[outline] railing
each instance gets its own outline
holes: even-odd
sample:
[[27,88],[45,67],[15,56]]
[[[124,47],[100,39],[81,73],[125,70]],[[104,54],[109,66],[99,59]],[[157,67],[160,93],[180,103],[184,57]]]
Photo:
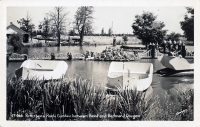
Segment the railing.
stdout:
[[42,59],[46,60],[51,59],[51,58],[50,54],[49,54],[45,52],[38,52],[34,53],[28,58],[31,59],[35,60]]
[[151,54],[151,50],[147,50],[149,51],[145,51],[141,54],[139,54],[139,58],[151,58],[152,57]]
[[9,57],[9,60],[24,60],[26,58],[24,57],[28,55],[24,54],[12,53]]
[[63,53],[60,53],[55,55],[55,59],[68,59],[68,55]]
[[155,53],[155,57],[162,56],[162,52],[161,54],[158,49],[157,51],[156,49]]
[[140,49],[123,49],[124,51],[131,52],[144,52],[144,50]]
[[86,57],[82,54],[78,53],[74,54],[72,56],[73,59],[84,59]]

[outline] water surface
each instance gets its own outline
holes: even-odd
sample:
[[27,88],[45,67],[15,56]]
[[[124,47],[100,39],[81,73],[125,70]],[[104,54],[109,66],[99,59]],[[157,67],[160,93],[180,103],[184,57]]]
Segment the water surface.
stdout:
[[[103,61],[89,61],[79,60],[76,60],[72,61],[66,61],[68,65],[68,69],[66,73],[66,77],[70,77],[71,78],[75,77],[79,78],[80,77],[84,79],[87,79],[92,81],[95,87],[102,88],[104,88],[107,81],[107,75],[110,63],[111,62]],[[160,75],[154,74],[153,76],[153,80],[151,85],[154,91],[154,93],[161,96],[164,92],[169,92],[172,94],[176,94],[170,91],[174,91],[174,89],[178,89],[179,86],[187,86],[192,87],[194,82],[194,78],[193,75],[178,76],[162,77]],[[67,53],[69,52],[73,54],[74,53],[83,53],[87,50],[93,51],[96,52],[100,52],[106,48],[106,47],[110,47],[107,45],[105,46],[96,46],[98,47],[93,46],[87,47],[89,46],[77,47],[79,46],[74,46],[50,47],[30,48],[22,48],[22,49],[18,51],[18,53],[31,55],[32,53],[40,51],[46,52],[50,54],[51,53]],[[135,62],[153,63],[154,68],[154,72],[160,69],[164,68],[161,64],[157,59],[142,59],[138,61],[132,61]],[[14,73],[15,69],[19,68],[21,66],[22,62],[10,62],[7,67],[7,75]],[[192,50],[194,48],[189,46],[188,50]],[[193,60],[189,60],[189,62],[194,62]]]

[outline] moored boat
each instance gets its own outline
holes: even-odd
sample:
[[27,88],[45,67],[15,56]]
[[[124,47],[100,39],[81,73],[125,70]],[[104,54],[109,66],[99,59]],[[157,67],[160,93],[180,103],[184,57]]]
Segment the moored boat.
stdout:
[[170,56],[165,54],[161,56],[158,56],[158,60],[162,63],[161,64],[167,68],[169,68],[175,70],[194,70],[194,63],[190,63],[184,58],[177,56],[179,57],[175,56],[172,56],[174,55]]
[[121,88],[124,90],[132,90],[143,91],[147,90],[150,86],[152,82],[153,70],[153,64],[151,63],[143,63],[123,62],[111,62],[108,73],[108,82],[106,86],[107,89],[110,90],[115,91],[119,88]]
[[44,60],[27,60],[23,62],[19,69],[16,70],[15,73],[17,77],[21,77],[24,80],[32,80],[30,79],[45,80],[58,79],[62,78],[65,74],[67,70],[68,66],[66,62],[62,61],[58,61]]

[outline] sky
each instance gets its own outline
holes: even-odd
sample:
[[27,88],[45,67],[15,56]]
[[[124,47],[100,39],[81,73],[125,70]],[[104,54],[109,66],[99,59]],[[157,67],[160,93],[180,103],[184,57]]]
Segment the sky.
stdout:
[[[120,6],[115,7],[113,6],[94,6],[95,11],[93,15],[94,18],[93,23],[94,33],[101,33],[102,28],[104,28],[104,32],[108,33],[108,29],[113,25],[113,29],[114,33],[119,34],[132,34],[133,32],[132,28],[131,26],[135,19],[135,15],[140,15],[145,11],[153,12],[157,17],[157,21],[162,21],[165,25],[164,30],[168,30],[168,34],[172,32],[183,34],[183,32],[181,28],[180,27],[180,21],[184,21],[184,16],[187,12],[185,7],[181,6],[149,6]],[[28,13],[32,19],[32,23],[35,24],[37,30],[39,24],[44,18],[46,14],[53,10],[54,7],[47,7],[43,6],[31,7],[24,6],[20,7],[19,6],[15,7],[9,7],[11,6],[7,7],[7,27],[11,22],[17,26],[19,26],[19,24],[17,24],[17,20],[20,20],[21,18],[25,18],[27,14]],[[74,21],[74,16],[76,11],[78,7],[76,6],[66,6],[65,8],[65,12],[68,12],[67,18],[67,22],[71,22]]]

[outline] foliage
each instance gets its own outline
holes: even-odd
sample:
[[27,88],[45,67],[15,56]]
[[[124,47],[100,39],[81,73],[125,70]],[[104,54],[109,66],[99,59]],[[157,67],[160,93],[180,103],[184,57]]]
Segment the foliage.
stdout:
[[82,47],[82,44],[84,36],[85,35],[91,34],[93,31],[92,27],[93,17],[92,15],[94,11],[94,8],[91,6],[81,6],[81,8],[80,6],[76,12],[75,17],[76,30],[77,28],[80,38],[80,44]]
[[66,30],[66,20],[68,13],[64,12],[64,9],[66,8],[62,7],[55,7],[53,13],[52,11],[49,13],[47,14],[51,17],[50,18],[52,21],[51,28],[52,26],[52,32],[56,35],[58,43],[58,45],[60,45],[61,37],[61,35],[64,35]]
[[129,41],[128,40],[128,39],[127,35],[123,35],[123,37],[122,37],[125,42]]
[[[185,14],[184,21],[182,21],[180,22],[181,28],[184,32],[184,34],[186,37],[188,41],[194,41],[194,8],[189,7],[185,8],[187,9],[187,14]],[[192,16],[187,15],[189,14]]]
[[148,115],[144,120],[161,120],[180,121],[193,121],[194,119],[194,90],[186,87],[184,86],[185,87],[181,86],[177,91],[176,95],[172,95],[166,92],[163,95],[162,100],[157,96],[154,97],[154,104],[153,102],[150,108],[150,111]]
[[108,36],[111,36],[112,34],[112,29],[110,27],[108,31]]
[[52,36],[51,25],[51,21],[48,17],[47,15],[42,22],[41,21],[39,26],[38,26],[40,30],[43,30],[41,32],[42,36],[46,39]]
[[102,37],[104,34],[104,28],[102,28],[101,33]]
[[167,40],[171,40],[172,42],[177,41],[179,41],[179,37],[182,36],[178,33],[173,32],[168,35],[166,37]]
[[16,50],[21,47],[22,35],[18,34],[11,34],[8,39],[8,44],[12,45],[14,48]]
[[31,35],[31,39],[32,41],[32,36],[35,34],[33,32],[35,28],[35,26],[36,25],[32,24],[32,20],[28,13],[27,14],[26,18],[27,19],[23,18],[19,20],[17,20],[18,24],[20,24],[20,28],[26,32],[27,32]]
[[37,31],[35,30],[34,29],[32,33],[32,37],[38,36],[37,35]]
[[74,30],[70,30],[69,32],[69,36],[74,36],[75,35],[75,31]]
[[[59,81],[40,81],[36,79],[29,81],[14,78],[11,76],[7,78],[7,119],[12,120],[115,120],[119,119],[124,120],[130,120],[126,113],[130,115],[136,115],[133,113],[138,113],[141,117],[137,118],[142,118],[143,113],[145,112],[147,107],[145,105],[139,106],[142,103],[147,103],[145,100],[145,102],[141,99],[141,95],[133,91],[129,93],[129,91],[123,92],[119,92],[117,97],[108,97],[105,90],[96,88],[96,90],[93,86],[88,80],[78,79],[62,79]],[[108,117],[108,115],[120,115],[120,118],[114,117]],[[70,117],[59,117],[59,115],[67,115]],[[23,117],[18,117],[14,114],[19,114]],[[91,115],[95,115],[97,117],[91,117]],[[127,109],[128,106],[132,109]],[[86,116],[84,117],[77,117],[79,116]],[[41,116],[43,117],[36,117]],[[55,117],[52,116],[55,115]]]
[[[126,90],[122,91],[119,88],[115,95],[108,95],[105,90],[93,87],[93,85],[90,81],[83,79],[72,78],[63,79],[56,81],[53,80],[49,81],[40,81],[36,79],[30,80],[32,81],[18,79],[14,78],[12,75],[7,78],[7,120],[73,120],[174,120],[178,121],[183,120],[193,120],[193,116],[194,90],[182,90],[185,88],[181,88],[177,93],[177,98],[172,99],[172,96],[167,93],[163,94],[162,102],[156,94],[151,100],[145,100],[143,94],[135,91],[136,90]],[[138,117],[132,117],[136,115]]]
[[163,30],[163,29],[165,25],[163,22],[157,21],[156,20],[157,16],[150,12],[143,12],[143,14],[141,15],[137,15],[135,16],[135,20],[132,25],[134,35],[138,37],[138,39],[141,39],[143,44],[147,44],[146,45],[151,42],[158,43],[158,44],[162,43],[163,40],[165,36],[166,32],[166,30]]

